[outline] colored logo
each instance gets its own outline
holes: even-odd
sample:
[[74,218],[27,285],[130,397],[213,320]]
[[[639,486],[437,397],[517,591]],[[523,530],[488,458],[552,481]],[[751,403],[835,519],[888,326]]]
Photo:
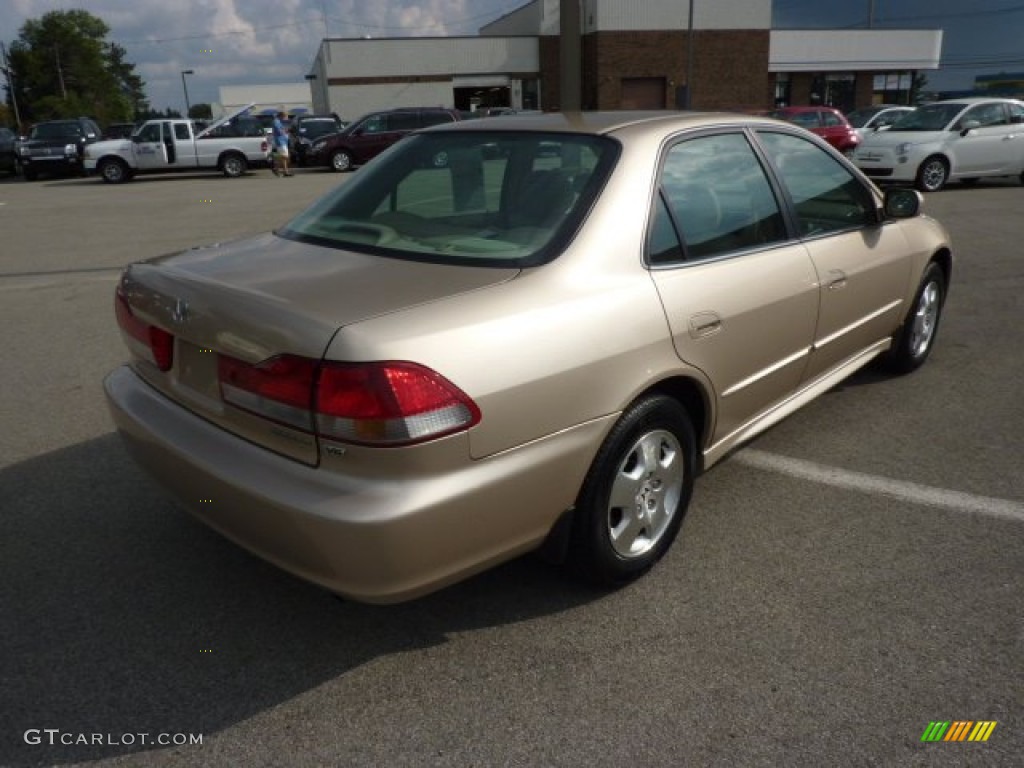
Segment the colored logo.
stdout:
[[997,721],[931,721],[921,737],[921,742],[936,742],[940,741],[955,742],[969,741],[974,742],[983,742],[988,740],[997,724]]

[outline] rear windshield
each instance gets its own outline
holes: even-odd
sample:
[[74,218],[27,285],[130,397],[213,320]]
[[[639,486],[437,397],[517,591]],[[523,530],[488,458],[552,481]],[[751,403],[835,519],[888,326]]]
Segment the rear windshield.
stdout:
[[66,138],[76,138],[81,136],[82,132],[80,126],[76,123],[45,123],[34,126],[31,131],[30,138],[37,139]]
[[579,225],[617,158],[620,146],[611,139],[589,135],[529,132],[440,131],[413,135],[401,141],[278,231],[279,235],[330,246],[423,261],[501,266],[529,266],[553,258]]

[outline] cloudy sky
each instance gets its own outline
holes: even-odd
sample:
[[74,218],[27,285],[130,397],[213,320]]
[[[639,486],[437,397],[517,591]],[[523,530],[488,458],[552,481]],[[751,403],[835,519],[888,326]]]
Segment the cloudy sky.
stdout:
[[[474,35],[479,27],[520,6],[526,0],[0,0],[0,40],[10,45],[26,19],[39,17],[48,11],[82,7],[105,21],[111,29],[110,39],[124,46],[145,83],[153,107],[185,108],[180,71],[192,68],[188,81],[190,103],[217,102],[219,85],[298,83],[308,71],[322,37],[376,37]],[[872,5],[876,27],[944,28],[943,71],[928,74],[931,87],[947,89],[970,87],[976,72],[1024,72],[1024,3],[1019,0],[844,0],[840,2],[816,0],[773,0],[774,23],[777,28],[865,26]]]

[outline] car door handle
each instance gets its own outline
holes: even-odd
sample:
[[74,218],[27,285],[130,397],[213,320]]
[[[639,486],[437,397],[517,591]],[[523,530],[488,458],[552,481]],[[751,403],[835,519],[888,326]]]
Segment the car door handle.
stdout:
[[692,338],[696,339],[709,336],[721,330],[722,326],[722,321],[720,316],[713,312],[708,311],[698,313],[690,317],[688,325],[689,327],[689,334]]
[[826,285],[826,288],[831,291],[845,288],[847,284],[847,275],[841,270],[830,270],[828,274],[829,279]]

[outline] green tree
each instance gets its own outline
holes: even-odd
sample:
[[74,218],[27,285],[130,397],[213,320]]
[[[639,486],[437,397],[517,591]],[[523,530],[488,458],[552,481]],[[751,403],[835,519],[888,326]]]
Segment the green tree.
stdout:
[[212,106],[207,103],[198,103],[190,106],[188,116],[193,119],[206,120],[212,119]]
[[39,18],[26,21],[10,49],[10,65],[17,75],[15,82],[16,96],[25,122],[85,115],[93,117],[102,124],[132,121],[145,106],[144,84],[125,57],[126,49],[105,39],[110,29],[103,20],[83,10],[50,11]]

